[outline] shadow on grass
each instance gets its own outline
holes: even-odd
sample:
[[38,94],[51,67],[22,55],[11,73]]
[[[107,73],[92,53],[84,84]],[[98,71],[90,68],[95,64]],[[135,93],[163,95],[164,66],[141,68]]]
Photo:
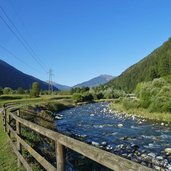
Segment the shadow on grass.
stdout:
[[20,96],[0,96],[0,100],[11,100],[22,99]]

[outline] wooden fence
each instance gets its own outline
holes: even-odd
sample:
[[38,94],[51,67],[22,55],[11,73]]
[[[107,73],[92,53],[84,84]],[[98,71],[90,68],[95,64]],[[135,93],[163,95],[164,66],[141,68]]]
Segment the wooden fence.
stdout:
[[[44,168],[49,171],[64,171],[65,157],[64,151],[64,147],[68,148],[80,154],[85,156],[90,159],[112,170],[117,171],[151,171],[153,170],[149,168],[129,160],[108,152],[87,144],[83,142],[76,140],[72,138],[51,130],[43,127],[31,122],[21,118],[20,115],[20,111],[21,110],[12,108],[13,107],[4,106],[3,113],[3,121],[4,129],[7,133],[8,135],[9,141],[13,149],[17,156],[18,160],[18,167],[21,167],[21,162],[27,171],[32,171],[31,167],[26,160],[22,155],[22,148],[26,149],[42,166]],[[21,138],[21,125],[23,125],[28,128],[42,135],[47,137],[55,142],[56,166],[57,167],[55,167],[36,151],[27,143]],[[16,129],[14,130],[10,124],[10,122],[12,118],[15,120],[16,124]],[[16,139],[16,143],[13,142],[11,138],[11,133]]]

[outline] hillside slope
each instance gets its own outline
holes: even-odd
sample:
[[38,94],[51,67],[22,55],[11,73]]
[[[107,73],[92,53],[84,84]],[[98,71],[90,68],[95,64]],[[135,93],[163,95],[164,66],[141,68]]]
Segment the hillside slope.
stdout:
[[73,87],[94,87],[105,84],[106,83],[110,81],[113,77],[114,76],[108,75],[101,75],[99,76],[94,78],[79,84],[78,84]]
[[[53,84],[53,86],[60,90],[70,90],[72,88],[70,86],[59,84],[55,82],[51,83]],[[47,80],[47,82],[48,82],[48,81]]]
[[25,74],[2,60],[0,60],[0,87],[10,87],[14,89],[18,89],[16,88],[21,87],[25,89],[30,89],[33,82],[39,82],[41,89],[45,90],[48,89],[48,85],[47,83],[40,80],[32,76]]
[[126,70],[119,76],[110,81],[107,85],[109,87],[114,87],[118,89],[122,89],[128,92],[132,92],[135,88],[137,84],[138,83],[144,81],[149,81],[155,79],[153,78],[157,78],[169,75],[170,73],[171,75],[171,37],[170,39],[158,48],[155,50],[149,55],[134,65],[130,67]]

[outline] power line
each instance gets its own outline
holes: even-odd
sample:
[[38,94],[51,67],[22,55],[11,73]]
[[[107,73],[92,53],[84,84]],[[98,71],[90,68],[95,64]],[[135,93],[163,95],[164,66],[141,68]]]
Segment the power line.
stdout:
[[23,36],[19,30],[11,19],[7,14],[3,8],[2,7],[1,5],[0,7],[1,11],[2,11],[11,24],[15,29],[17,33],[23,41],[28,47],[32,53],[32,55],[33,53],[35,57],[36,56],[39,61],[41,66],[44,67],[42,64],[42,63],[39,57],[38,57],[33,49],[28,42]]
[[[30,51],[30,45],[28,44],[20,33],[20,31],[17,35],[16,33],[5,20],[0,14],[0,18],[8,28],[14,35],[17,39],[22,45],[29,54],[39,65],[44,71],[44,68],[40,62],[32,53],[33,53],[31,49]],[[10,19],[11,24],[13,25],[16,30],[18,30],[14,24],[12,24],[13,22],[12,23]],[[1,6],[0,8],[4,13],[4,11]],[[7,17],[8,19],[9,21],[9,17]],[[19,33],[20,36],[18,36]],[[6,14],[5,12],[4,14]]]
[[[37,70],[30,65],[28,65],[28,63],[25,62],[18,57],[18,58],[16,54],[14,54],[14,53],[2,45],[0,44],[0,48],[7,52],[9,54],[18,60],[25,65],[28,66],[29,68],[32,68],[33,70]],[[38,70],[37,71],[38,71]]]

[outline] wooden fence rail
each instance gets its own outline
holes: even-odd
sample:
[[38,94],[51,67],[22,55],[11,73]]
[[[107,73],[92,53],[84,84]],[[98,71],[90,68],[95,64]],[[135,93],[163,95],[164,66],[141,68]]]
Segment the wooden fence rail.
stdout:
[[[87,144],[83,142],[76,140],[72,138],[51,130],[43,127],[31,122],[24,119],[20,118],[20,110],[8,106],[8,107],[4,106],[3,114],[3,118],[4,130],[7,131],[9,139],[10,144],[12,145],[13,149],[17,156],[18,160],[18,166],[20,166],[21,162],[27,171],[31,171],[32,169],[31,167],[24,158],[21,151],[22,147],[30,153],[42,166],[44,168],[49,171],[64,171],[65,156],[64,151],[64,147],[68,148],[78,153],[83,155],[92,160],[112,170],[117,171],[151,171],[153,170],[149,168],[129,160],[108,152]],[[22,139],[20,134],[21,132],[21,125],[23,125],[28,128],[40,134],[49,138],[55,142],[56,164],[56,168],[42,156],[37,152],[27,143]],[[10,122],[12,118],[15,120],[16,124],[16,128],[15,130],[11,127]],[[11,133],[16,138],[17,142],[13,142],[11,138]]]

